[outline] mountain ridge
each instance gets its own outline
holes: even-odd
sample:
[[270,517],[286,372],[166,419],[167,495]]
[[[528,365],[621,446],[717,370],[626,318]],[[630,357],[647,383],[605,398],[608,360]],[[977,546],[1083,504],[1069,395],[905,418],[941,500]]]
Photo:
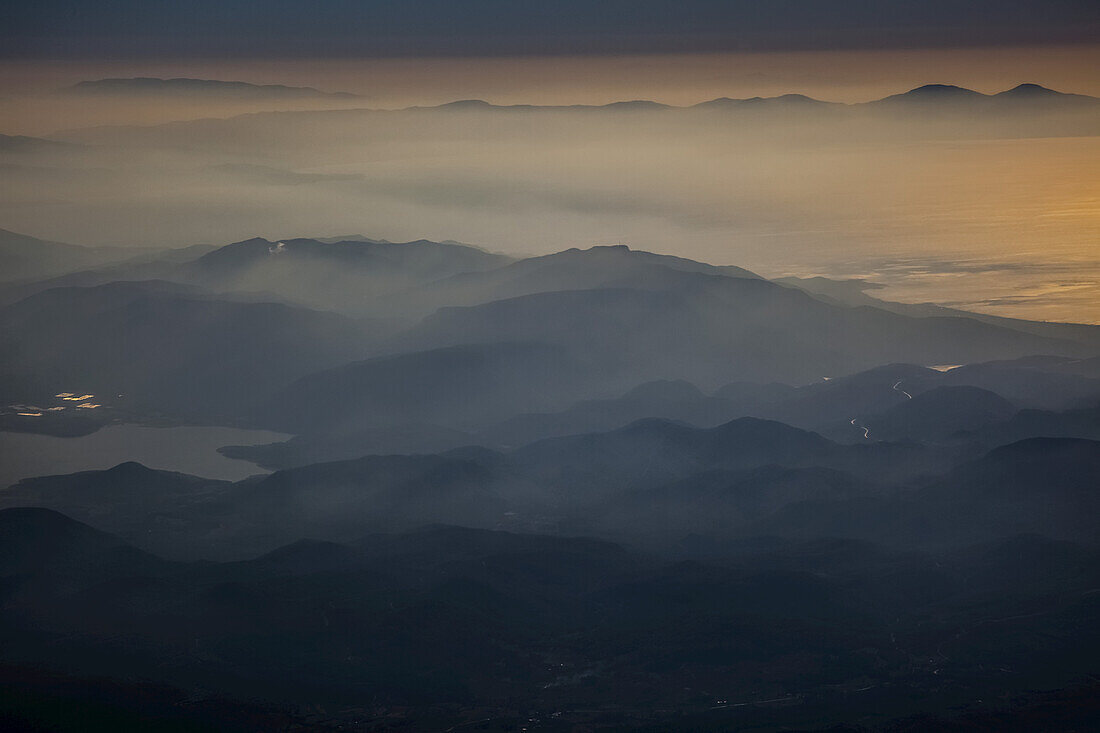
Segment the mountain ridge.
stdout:
[[497,104],[481,99],[465,99],[428,106],[413,106],[389,111],[419,111],[457,109],[470,111],[485,110],[534,111],[540,110],[553,111],[608,111],[621,110],[657,112],[708,109],[749,109],[780,105],[790,108],[795,105],[807,108],[852,108],[908,101],[1045,100],[1055,100],[1100,103],[1100,97],[1059,91],[1038,84],[1025,82],[1009,89],[987,94],[968,88],[950,84],[932,83],[919,86],[907,91],[868,101],[847,103],[824,100],[797,93],[787,93],[769,97],[757,96],[741,98],[721,97],[686,105],[673,105],[650,100],[629,100],[598,104],[552,105],[522,104]]
[[250,119],[276,119],[282,116],[369,114],[378,115],[461,113],[474,115],[483,113],[550,114],[569,112],[664,115],[675,114],[757,113],[766,110],[840,112],[880,111],[888,113],[909,107],[926,109],[963,110],[992,115],[1009,112],[1045,111],[1053,107],[1059,111],[1092,110],[1100,104],[1100,97],[1056,91],[1036,84],[1025,83],[1007,90],[990,94],[948,84],[927,84],[904,92],[873,100],[847,103],[821,100],[798,94],[785,94],[772,97],[751,97],[738,99],[722,97],[685,105],[672,105],[649,100],[616,101],[603,104],[547,105],[525,104],[495,104],[482,99],[465,99],[430,105],[419,105],[397,108],[367,107],[295,110],[289,109],[251,112],[226,117],[158,123],[151,125],[113,125],[72,128],[56,132],[53,137],[75,142],[96,141],[99,135],[128,130],[140,131],[171,130],[183,125],[200,125],[205,127]]
[[353,99],[360,96],[346,92],[326,92],[310,87],[289,86],[280,84],[257,84],[241,81],[221,80],[181,77],[166,78],[156,77],[118,77],[83,81],[56,91],[60,94],[89,95],[151,95],[180,93],[191,95],[205,95],[284,99],[325,98]]

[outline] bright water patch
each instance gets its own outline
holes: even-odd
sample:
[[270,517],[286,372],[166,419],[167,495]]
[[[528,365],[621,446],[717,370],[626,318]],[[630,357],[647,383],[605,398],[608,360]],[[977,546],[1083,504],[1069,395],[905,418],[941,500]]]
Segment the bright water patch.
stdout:
[[217,448],[226,445],[246,445],[283,441],[291,436],[275,432],[219,427],[152,427],[126,424],[108,426],[90,435],[74,438],[0,431],[0,487],[6,487],[26,477],[105,469],[126,461],[136,461],[151,468],[183,472],[209,478],[237,480],[266,471],[248,462],[231,459],[217,453]]

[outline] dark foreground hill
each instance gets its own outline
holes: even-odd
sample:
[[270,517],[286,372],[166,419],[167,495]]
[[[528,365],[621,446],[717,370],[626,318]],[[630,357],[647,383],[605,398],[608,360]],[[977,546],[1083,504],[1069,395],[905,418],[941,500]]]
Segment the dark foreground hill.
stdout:
[[[1095,550],[1030,535],[935,555],[900,553],[856,542],[785,543],[734,554],[719,563],[655,558],[596,540],[525,535],[437,526],[400,534],[367,536],[349,543],[299,542],[245,562],[186,564],[160,562],[72,520],[44,510],[4,510],[0,580],[0,662],[38,668],[19,677],[28,697],[0,695],[0,716],[18,726],[53,720],[53,729],[73,730],[54,706],[27,705],[42,696],[91,715],[123,718],[144,712],[146,730],[199,716],[227,730],[242,715],[279,717],[297,729],[446,729],[474,721],[506,729],[522,724],[564,731],[580,724],[599,731],[653,725],[671,729],[826,728],[855,720],[870,726],[911,715],[984,715],[1030,705],[1026,690],[1082,683],[1099,648],[1100,559]],[[110,693],[92,708],[83,691],[93,684]],[[34,679],[66,676],[48,695]],[[69,572],[66,558],[79,555],[87,572]],[[42,546],[62,548],[37,560]]]

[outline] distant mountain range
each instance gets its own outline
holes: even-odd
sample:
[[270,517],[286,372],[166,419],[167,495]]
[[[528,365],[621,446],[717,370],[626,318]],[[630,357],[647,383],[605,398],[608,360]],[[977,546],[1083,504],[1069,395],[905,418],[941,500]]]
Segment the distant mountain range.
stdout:
[[[446,357],[431,352],[403,356],[346,368],[336,380],[333,375],[312,380],[311,390],[274,402],[276,415],[294,416],[291,424],[308,431],[284,443],[224,447],[221,452],[275,469],[357,457],[366,454],[438,452],[473,444],[509,450],[550,438],[612,431],[649,417],[708,429],[744,416],[779,420],[847,444],[898,440],[949,447],[994,446],[1040,436],[1100,439],[1100,376],[1090,364],[1097,360],[1052,359],[1039,365],[1028,360],[976,364],[944,372],[910,364],[892,364],[845,377],[794,387],[789,385],[734,382],[708,394],[686,381],[659,380],[639,385],[619,396],[578,401],[561,411],[520,413],[478,430],[469,420],[475,413],[455,409],[447,392],[430,407],[398,396],[398,387],[426,396],[437,392],[439,379],[462,385],[465,396],[475,398],[479,417],[510,411],[501,386],[470,388],[476,372],[455,370],[455,362],[480,350],[484,358],[494,353],[490,346],[457,350]],[[347,398],[356,383],[360,397]],[[541,396],[549,398],[543,378]],[[1080,365],[1080,374],[1067,370]]]
[[645,100],[622,101],[601,105],[498,105],[477,99],[463,100],[430,107],[413,107],[409,110],[448,110],[461,111],[498,110],[524,111],[545,110],[600,110],[612,112],[653,112],[675,110],[736,111],[771,110],[795,111],[804,110],[879,108],[936,105],[1007,111],[1013,108],[1019,109],[1027,105],[1089,108],[1100,103],[1100,98],[1056,91],[1036,84],[1025,83],[998,93],[986,94],[958,86],[942,84],[928,84],[906,92],[867,102],[849,104],[819,100],[800,94],[787,94],[771,97],[730,98],[722,97],[686,106],[671,105]]
[[[879,100],[854,104],[825,102],[798,95],[741,99],[721,98],[682,108],[644,100],[597,105],[496,105],[482,100],[466,100],[434,106],[383,109],[349,104],[311,105],[309,109],[292,109],[290,105],[244,115],[156,124],[85,127],[55,133],[52,137],[73,142],[134,148],[186,146],[190,150],[205,150],[240,161],[220,169],[223,174],[276,185],[322,181],[317,172],[301,173],[269,169],[273,151],[320,148],[335,151],[344,146],[362,145],[367,124],[374,135],[448,136],[469,135],[487,117],[514,129],[514,135],[530,135],[533,121],[558,129],[577,114],[612,129],[627,120],[643,120],[656,126],[681,124],[699,128],[691,132],[726,134],[725,123],[735,119],[745,124],[727,132],[784,144],[791,131],[787,128],[807,126],[825,139],[865,139],[868,134],[885,139],[987,139],[1086,136],[1098,134],[1099,98],[1058,92],[1029,84],[998,94],[988,95],[943,85],[930,85]],[[348,173],[325,173],[327,181],[352,181]],[[306,135],[307,123],[320,126]],[[256,156],[246,163],[242,155]]]
[[450,521],[466,526],[672,542],[692,533],[713,538],[773,536],[802,539],[850,536],[891,546],[956,547],[1025,532],[1095,544],[1100,535],[1092,518],[1100,506],[1094,483],[1100,466],[1100,443],[1078,438],[1031,438],[987,451],[945,449],[910,443],[841,444],[777,422],[743,417],[708,430],[660,419],[645,419],[613,431],[548,439],[505,453],[472,446],[436,454],[371,455],[294,467],[232,483],[149,469],[131,462],[108,470],[24,479],[0,495],[0,508],[36,506],[54,509],[120,535],[144,549],[181,558],[246,557],[307,536],[347,542],[364,533]]
[[168,78],[137,77],[133,78],[111,78],[83,81],[57,91],[61,94],[74,95],[160,96],[176,95],[185,96],[201,96],[242,100],[349,99],[355,99],[357,95],[345,92],[324,92],[314,88],[279,85],[261,85],[238,81],[227,81],[191,78]]
[[[983,318],[946,308],[927,313],[863,296],[854,304],[747,271],[610,245],[517,260],[464,245],[424,241],[389,243],[361,237],[340,241],[251,239],[210,250],[194,248],[7,287],[0,294],[6,392],[49,390],[49,385],[84,377],[102,390],[128,393],[135,404],[213,419],[247,408],[260,425],[318,436],[344,446],[350,436],[401,425],[404,438],[382,444],[412,446],[409,437],[422,434],[433,447],[453,443],[453,431],[480,434],[494,446],[581,429],[614,428],[635,418],[659,416],[712,424],[741,415],[758,415],[856,440],[850,419],[875,417],[904,398],[890,386],[902,378],[911,396],[941,386],[985,389],[1023,409],[1061,410],[1082,407],[1096,385],[1089,376],[1011,367],[969,367],[944,374],[929,370],[821,382],[822,377],[852,375],[885,363],[971,364],[1043,354],[1079,359],[1093,356],[1100,347],[1100,328]],[[939,425],[949,433],[984,428],[1005,410],[977,400],[974,413]],[[670,399],[650,389],[613,404],[607,399],[656,380],[689,382]],[[808,385],[788,394],[753,386],[741,396],[733,385],[715,399],[706,395],[735,382]],[[232,369],[208,370],[204,360],[231,344],[239,355]],[[55,251],[30,239],[11,239],[12,251],[38,254]],[[177,357],[148,348],[167,339],[188,344]],[[83,249],[58,244],[56,252],[84,255]]]
[[978,104],[1043,104],[1047,103],[1092,105],[1100,101],[1097,97],[1060,92],[1033,83],[1024,83],[1008,90],[992,94],[984,94],[965,88],[952,85],[932,84],[922,86],[901,94],[894,95],[868,103],[878,105],[919,103],[938,104],[948,103],[973,105]]
[[[794,93],[770,97],[729,98],[722,97],[686,106],[676,106],[648,100],[619,101],[601,105],[542,105],[522,104],[500,105],[477,99],[460,100],[433,106],[413,106],[402,111],[430,110],[468,112],[499,110],[516,111],[559,111],[656,112],[672,110],[726,111],[781,110],[789,112],[851,108],[881,109],[932,106],[1007,111],[1029,107],[1089,108],[1100,103],[1100,98],[1056,91],[1034,83],[1023,83],[1013,88],[993,94],[985,94],[962,87],[944,84],[928,84],[906,92],[867,102],[849,104],[825,101]],[[59,94],[74,95],[159,96],[200,96],[245,100],[293,100],[310,99],[355,100],[359,95],[345,92],[324,92],[314,88],[279,85],[260,85],[246,82],[185,78],[167,78],[137,77],[89,80],[58,90]]]

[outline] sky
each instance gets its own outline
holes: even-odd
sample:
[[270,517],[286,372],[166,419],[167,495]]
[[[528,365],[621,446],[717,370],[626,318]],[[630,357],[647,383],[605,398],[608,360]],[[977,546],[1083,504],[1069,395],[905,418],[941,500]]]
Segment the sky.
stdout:
[[41,0],[31,3],[6,3],[0,14],[0,50],[8,57],[71,57],[90,58],[176,55],[194,57],[351,56],[355,57],[451,55],[470,56],[540,54],[689,52],[976,46],[1093,42],[1100,27],[1100,8],[1087,0],[924,0],[640,0],[558,0],[554,2],[517,2],[510,0],[317,0],[313,2],[219,0],[168,2],[161,0]]

